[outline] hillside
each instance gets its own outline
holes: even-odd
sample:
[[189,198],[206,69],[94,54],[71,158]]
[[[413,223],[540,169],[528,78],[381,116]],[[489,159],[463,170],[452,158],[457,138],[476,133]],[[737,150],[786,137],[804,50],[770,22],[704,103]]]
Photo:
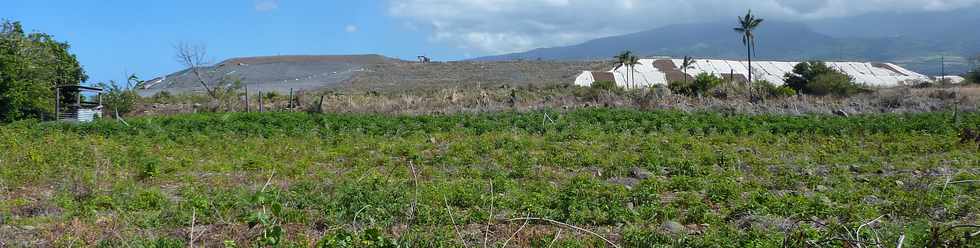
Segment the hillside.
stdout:
[[[727,58],[731,59],[744,57],[746,52],[737,36],[726,23],[714,22],[706,23],[673,25],[637,33],[597,39],[573,46],[537,49],[527,52],[480,58],[474,60],[481,61],[492,61],[526,59],[578,60],[583,59],[607,59],[623,50],[630,50],[643,56],[669,56],[674,57],[693,56],[707,58]],[[831,56],[829,49],[843,44],[831,37],[816,33],[801,23],[772,22],[757,32],[758,55],[760,59],[785,60],[797,60],[808,57]]]
[[[971,65],[968,59],[980,54],[980,33],[971,30],[980,22],[975,10],[960,10],[947,12],[932,12],[913,14],[873,14],[806,22],[784,22],[768,20],[757,32],[757,58],[767,60],[799,61],[807,59],[893,62],[921,73],[933,75],[940,73],[940,56],[946,55],[947,72],[960,73],[966,72]],[[703,23],[672,25],[630,34],[602,38],[570,46],[537,49],[525,52],[478,58],[474,61],[529,60],[575,60],[606,59],[623,50],[630,50],[644,56],[668,56],[675,57],[692,56],[702,58],[727,59],[745,59],[745,50],[738,37],[732,30],[733,22],[709,22]]]
[[[560,62],[532,62],[512,61],[490,62],[436,62],[423,64],[384,57],[379,55],[359,55],[343,56],[281,56],[238,58],[229,59],[218,64],[204,69],[211,80],[225,78],[227,82],[239,80],[248,87],[251,92],[261,91],[286,93],[290,90],[348,89],[375,90],[397,90],[481,85],[509,85],[516,86],[534,84],[554,84],[574,81],[574,77],[583,70],[605,70],[609,63],[576,61]],[[202,90],[195,76],[187,70],[151,80],[140,90],[140,94],[147,96],[162,91],[176,93]]]
[[[397,60],[377,55],[361,55],[335,56],[278,56],[237,58],[229,59],[201,70],[209,82],[216,82],[223,79],[228,83],[239,80],[251,90],[258,91],[287,91],[291,88],[298,89],[310,89],[323,87],[336,84],[351,78],[355,72],[370,64],[397,63]],[[142,95],[151,95],[161,91],[179,92],[194,91],[200,91],[201,87],[197,78],[190,70],[183,70],[158,78],[149,80],[140,91]]]

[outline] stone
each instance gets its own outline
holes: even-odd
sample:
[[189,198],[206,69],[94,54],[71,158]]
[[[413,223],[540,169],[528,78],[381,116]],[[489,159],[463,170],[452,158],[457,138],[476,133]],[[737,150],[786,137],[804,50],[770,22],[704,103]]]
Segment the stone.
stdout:
[[829,190],[829,188],[823,185],[820,185],[816,186],[816,191],[821,192],[825,192]]
[[606,181],[613,184],[617,184],[625,186],[627,189],[631,189],[640,183],[640,180],[633,178],[621,177],[617,177],[615,178],[611,178]]
[[643,180],[641,179],[647,179],[653,176],[653,173],[652,173],[645,169],[638,167],[633,167],[631,170],[631,177]]
[[678,222],[672,221],[668,221],[661,224],[660,228],[665,231],[671,234],[678,235],[683,234],[687,234],[687,227],[686,227],[682,224]]

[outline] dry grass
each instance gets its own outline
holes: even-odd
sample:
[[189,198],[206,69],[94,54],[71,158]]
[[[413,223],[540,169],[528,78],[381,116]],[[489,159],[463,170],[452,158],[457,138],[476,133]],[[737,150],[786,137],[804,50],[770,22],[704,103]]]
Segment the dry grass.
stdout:
[[[802,96],[752,101],[747,97],[731,96],[723,98],[709,97],[689,97],[667,93],[661,89],[628,91],[619,93],[594,91],[587,88],[563,85],[541,86],[532,85],[517,87],[503,85],[490,87],[453,87],[438,89],[422,89],[398,92],[353,90],[313,92],[296,92],[294,108],[289,108],[288,96],[280,95],[264,98],[261,108],[267,111],[298,111],[364,113],[405,114],[413,115],[512,111],[526,111],[540,109],[571,109],[587,107],[625,107],[649,110],[666,109],[692,112],[701,111],[714,111],[728,113],[799,115],[806,114],[836,114],[911,113],[945,111],[977,112],[980,101],[980,86],[915,88],[901,87],[880,89],[872,93],[845,98]],[[135,115],[165,115],[219,109],[226,111],[242,111],[246,109],[243,101],[227,102],[216,108],[198,98],[184,96],[166,100],[150,100],[136,111]],[[256,96],[252,96],[248,107],[249,111],[257,111],[260,107]]]

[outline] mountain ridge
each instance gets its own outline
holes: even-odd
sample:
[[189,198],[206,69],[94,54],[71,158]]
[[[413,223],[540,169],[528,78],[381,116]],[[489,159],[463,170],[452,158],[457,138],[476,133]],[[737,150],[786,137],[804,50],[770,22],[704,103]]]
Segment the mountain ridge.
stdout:
[[[980,32],[968,32],[969,27],[980,24],[980,17],[969,15],[972,11],[959,10],[946,12],[916,13],[911,20],[902,19],[903,14],[875,14],[808,22],[767,21],[757,31],[757,51],[752,59],[791,61],[816,60],[839,61],[847,60],[858,61],[892,62],[922,73],[933,75],[939,74],[941,57],[945,56],[947,73],[964,73],[972,66],[968,60],[980,52]],[[584,60],[609,59],[620,51],[630,50],[644,57],[664,56],[669,57],[692,56],[702,58],[729,59],[745,59],[746,50],[730,22],[705,22],[670,25],[628,34],[598,38],[575,45],[534,49],[530,51],[474,58],[474,61],[539,60]],[[863,35],[857,35],[862,31],[876,28],[884,30]],[[826,33],[835,26],[841,27],[839,32]],[[969,25],[949,25],[962,22],[974,23]],[[914,27],[915,30],[901,30],[903,26]],[[858,23],[848,28],[846,23]],[[934,22],[934,26],[923,22]]]

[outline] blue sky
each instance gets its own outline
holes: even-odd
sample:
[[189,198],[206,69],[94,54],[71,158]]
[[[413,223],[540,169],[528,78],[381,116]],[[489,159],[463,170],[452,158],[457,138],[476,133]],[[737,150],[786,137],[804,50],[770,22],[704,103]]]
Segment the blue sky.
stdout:
[[378,1],[280,1],[222,0],[193,1],[185,0],[151,1],[135,0],[77,1],[49,0],[5,0],[0,10],[0,18],[21,21],[26,29],[39,31],[54,35],[58,40],[68,41],[91,78],[90,82],[126,79],[125,73],[135,73],[146,80],[182,69],[175,60],[173,45],[179,41],[205,45],[214,63],[232,57],[286,54],[357,54],[374,53],[413,60],[416,55],[426,54],[441,59],[458,59],[467,52],[431,42],[426,32],[386,15],[386,3]]
[[21,21],[26,29],[44,32],[70,43],[93,82],[126,79],[126,73],[134,73],[146,80],[183,69],[175,60],[173,45],[179,42],[206,44],[212,63],[233,57],[299,54],[377,54],[412,60],[418,55],[428,55],[437,60],[455,60],[478,56],[524,51],[536,48],[576,44],[591,39],[640,31],[666,25],[689,22],[731,20],[748,9],[768,19],[807,20],[857,15],[874,12],[903,12],[942,11],[980,6],[979,0],[630,0],[155,0],[0,0],[0,18]]

